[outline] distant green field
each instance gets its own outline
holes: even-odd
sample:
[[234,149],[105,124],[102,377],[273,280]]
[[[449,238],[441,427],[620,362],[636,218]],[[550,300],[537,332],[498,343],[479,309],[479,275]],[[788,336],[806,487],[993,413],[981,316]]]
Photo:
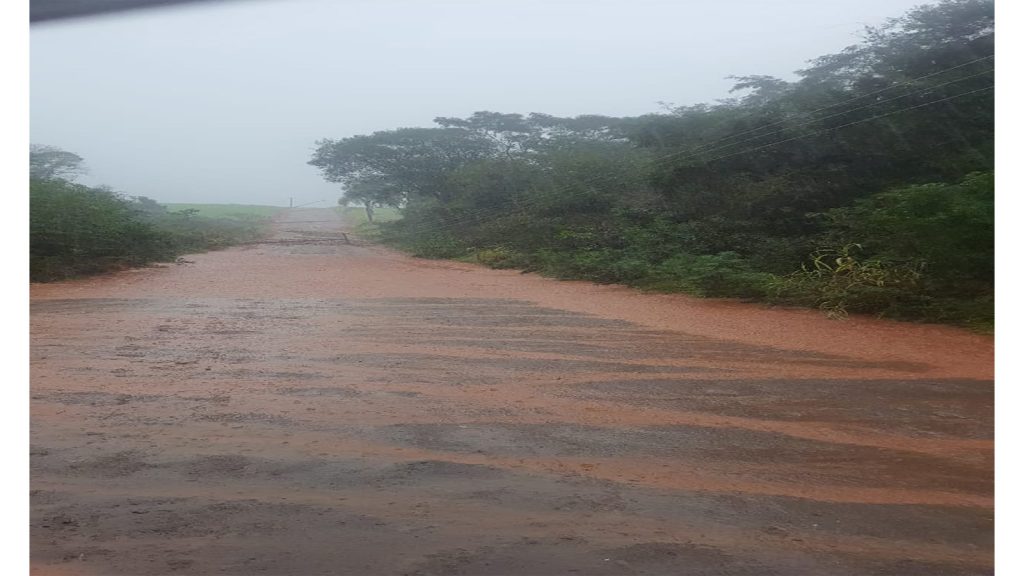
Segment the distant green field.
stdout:
[[216,218],[251,219],[256,218],[268,218],[286,208],[280,207],[257,205],[231,204],[175,204],[164,204],[169,211],[180,211],[190,209],[198,210],[198,215],[203,217]]
[[[359,224],[367,223],[367,218],[364,207],[339,207],[335,208],[352,223]],[[388,207],[374,208],[374,222],[386,222],[396,220],[401,218],[401,214],[397,209]]]

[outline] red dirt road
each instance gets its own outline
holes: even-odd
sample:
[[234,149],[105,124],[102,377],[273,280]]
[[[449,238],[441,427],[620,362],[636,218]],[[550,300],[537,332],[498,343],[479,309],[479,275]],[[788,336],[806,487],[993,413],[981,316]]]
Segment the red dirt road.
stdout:
[[378,247],[311,240],[337,236],[341,224],[332,210],[294,210],[278,221],[275,242],[189,257],[194,262],[32,287],[32,574],[238,574],[427,574],[960,575],[991,574],[993,541],[992,338],[949,328],[869,320],[830,321],[815,312],[655,295],[448,262],[421,261]]

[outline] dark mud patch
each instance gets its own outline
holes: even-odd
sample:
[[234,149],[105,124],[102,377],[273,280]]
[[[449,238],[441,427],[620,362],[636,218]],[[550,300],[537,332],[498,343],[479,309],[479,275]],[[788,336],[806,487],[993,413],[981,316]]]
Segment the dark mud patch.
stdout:
[[112,478],[129,476],[141,471],[156,467],[144,459],[145,455],[137,451],[129,450],[70,463],[67,467],[69,473],[76,475]]
[[634,364],[567,359],[481,358],[432,354],[358,353],[360,354],[342,354],[316,359],[325,363],[393,370],[465,372],[539,372],[543,373],[588,372],[665,373],[676,373],[680,374],[709,371],[705,368],[662,365]]
[[[397,573],[395,556],[415,557],[416,542],[405,532],[410,526],[395,526],[379,518],[331,507],[247,499],[213,502],[196,498],[95,498],[65,506],[53,506],[32,519],[32,561],[45,564],[77,563],[82,574],[227,574],[239,576],[257,574],[290,574],[313,575]],[[101,549],[114,551],[110,554],[92,553]]]
[[59,502],[69,497],[67,493],[53,490],[33,489],[29,492],[30,500],[32,506],[38,506],[51,505]]
[[846,573],[852,576],[862,575],[877,576],[992,576],[996,572],[991,568],[978,567],[969,563],[944,563],[905,559],[884,560],[871,558],[866,555],[838,554],[827,557],[819,554],[821,561],[832,565],[845,567]]
[[422,460],[424,461],[405,462],[392,465],[379,473],[374,480],[381,484],[415,484],[454,480],[461,481],[478,481],[504,477],[504,472],[491,466],[459,463],[455,462],[438,460]]
[[370,476],[363,462],[307,459],[296,460],[271,459],[245,456],[240,454],[220,454],[201,456],[182,462],[169,463],[166,468],[168,472],[175,472],[185,477],[191,482],[203,483],[209,478],[219,483],[226,479],[260,482],[275,482],[285,480],[318,489],[328,486],[341,485],[336,480],[347,479],[352,484],[366,481]]
[[339,387],[312,387],[294,388],[290,387],[277,389],[277,393],[288,396],[307,397],[325,397],[352,398],[372,396],[396,397],[409,398],[423,396],[420,392],[397,390],[364,390],[351,387],[337,386]]
[[[418,298],[370,298],[359,300],[360,306],[365,308],[377,306],[382,306],[388,308],[395,308],[405,306],[420,308],[428,306],[435,306],[442,310],[454,305],[477,308],[483,311],[488,311],[497,308],[519,308],[525,310],[537,310],[542,309],[530,301],[514,299],[496,298],[455,298],[422,297]],[[564,315],[565,311],[553,310],[557,313]]]
[[280,416],[264,413],[251,412],[245,413],[233,412],[231,413],[220,413],[196,415],[192,417],[193,420],[203,422],[214,422],[228,424],[249,424],[253,423],[289,427],[297,425],[295,420]]
[[980,549],[990,548],[993,544],[994,515],[992,510],[972,507],[952,506],[842,503],[783,497],[756,497],[723,496],[714,498],[716,505],[735,514],[749,514],[748,522],[760,523],[762,533],[795,538],[802,532],[834,536],[863,536],[885,540],[908,540],[932,543],[941,543],[955,548]]
[[118,310],[160,307],[162,301],[153,299],[88,298],[71,299],[36,300],[30,303],[30,314],[50,313],[63,314],[86,313],[94,313],[98,312],[107,313]]
[[731,416],[797,421],[844,423],[919,436],[942,436],[983,439],[993,439],[993,383],[989,381],[967,380],[853,380],[846,379],[780,380],[638,380],[597,381],[568,387],[562,395],[575,398],[609,400],[633,405],[689,411],[700,411]]
[[201,396],[194,396],[188,395],[175,397],[178,398],[176,399],[204,404],[214,404],[221,405],[228,404],[231,400],[231,396],[226,394],[213,394],[215,395]]
[[54,528],[54,519],[71,519],[75,528],[102,537],[94,539],[144,538],[155,536],[191,538],[196,537],[223,536],[231,534],[269,534],[279,531],[288,518],[329,512],[328,508],[286,503],[268,503],[253,499],[226,501],[211,503],[192,498],[133,498],[110,502],[110,508],[101,513],[94,510],[86,515],[78,506],[66,506],[58,513],[40,521],[39,528]]
[[[777,452],[791,452],[789,456],[782,454],[782,458],[796,458],[802,462],[821,459],[832,461],[837,452],[844,450],[843,446],[775,434],[736,429],[726,429],[691,426],[671,426],[632,428],[589,426],[562,424],[511,424],[496,422],[457,425],[453,424],[400,424],[377,428],[379,436],[423,449],[459,452],[478,452],[498,456],[591,456],[595,457],[636,456],[682,457],[711,456],[721,453],[729,458],[753,462],[777,461],[780,456]],[[751,447],[763,447],[764,453]]]
[[437,325],[449,327],[478,327],[482,326],[508,328],[554,327],[561,328],[598,328],[609,329],[635,327],[631,322],[602,318],[597,316],[538,306],[527,302],[513,300],[412,298],[408,299],[372,299],[356,301],[349,312],[355,316],[385,317],[413,322],[418,325]]
[[303,397],[327,397],[350,398],[365,396],[367,392],[351,387],[308,387],[304,388],[280,388],[277,392],[283,395]]
[[917,453],[807,440],[779,434],[729,428],[712,428],[693,426],[669,426],[629,428],[565,425],[515,425],[500,423],[480,424],[460,425],[421,424],[388,426],[375,429],[376,436],[385,440],[429,450],[503,457],[589,457],[593,458],[638,457],[668,458],[689,462],[698,469],[702,463],[723,465],[772,464],[781,467],[760,471],[755,479],[791,483],[790,467],[800,467],[806,481],[853,486],[891,486],[952,490],[991,495],[992,478],[979,468],[958,462]]
[[196,458],[187,465],[187,475],[194,477],[242,477],[250,464],[250,458],[238,455],[214,455]]
[[233,379],[274,382],[307,381],[328,378],[324,373],[316,372],[258,370],[246,368],[220,372],[219,376],[229,377]]
[[138,395],[92,391],[87,392],[64,392],[32,397],[36,399],[44,399],[67,405],[114,406],[119,406],[139,402],[149,402],[164,399],[164,396],[154,395]]
[[397,336],[391,331],[381,330],[376,332],[364,331],[359,334],[372,341],[389,344],[421,344],[426,337],[435,345],[486,350],[550,353],[618,360],[635,360],[668,359],[679,361],[694,360],[728,363],[743,362],[763,362],[848,368],[853,367],[918,372],[928,367],[922,364],[902,362],[870,362],[823,354],[744,345],[718,340],[698,338],[683,334],[653,336],[641,330],[631,331],[602,331],[603,337],[595,338],[587,331],[554,332],[531,334],[529,338],[514,338],[518,335],[512,330],[501,331],[447,330],[441,334],[425,332],[419,335],[404,331]]
[[620,576],[637,574],[642,575],[755,576],[791,575],[795,573],[760,563],[753,560],[736,558],[714,548],[693,545],[655,542],[603,549],[596,549],[585,541],[570,535],[554,538],[537,538],[525,536],[517,540],[478,548],[455,548],[431,554],[405,574],[412,576],[478,575],[483,576],[503,576],[518,574],[535,576],[578,575]]
[[689,543],[661,542],[646,542],[603,550],[602,554],[628,572],[671,574],[684,574],[698,576],[717,576],[726,574],[737,576],[767,576],[789,574],[756,562],[730,554],[719,548]]

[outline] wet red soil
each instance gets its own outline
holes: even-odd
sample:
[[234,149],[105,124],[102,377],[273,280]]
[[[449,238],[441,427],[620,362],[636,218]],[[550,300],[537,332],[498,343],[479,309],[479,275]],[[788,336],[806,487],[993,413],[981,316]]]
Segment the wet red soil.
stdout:
[[832,322],[815,311],[778,309],[550,279],[456,263],[416,260],[380,247],[344,244],[333,210],[294,210],[278,221],[275,242],[188,257],[194,262],[32,287],[32,574],[677,574],[736,575],[991,574],[993,545],[992,338],[951,328],[862,319]]

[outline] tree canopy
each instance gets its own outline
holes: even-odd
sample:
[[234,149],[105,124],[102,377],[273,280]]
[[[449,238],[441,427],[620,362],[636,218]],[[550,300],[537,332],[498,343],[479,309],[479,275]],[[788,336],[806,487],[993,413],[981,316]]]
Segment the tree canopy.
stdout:
[[85,172],[83,160],[79,155],[52,146],[34,144],[30,146],[30,177],[40,179],[51,179],[58,178],[71,180]]

